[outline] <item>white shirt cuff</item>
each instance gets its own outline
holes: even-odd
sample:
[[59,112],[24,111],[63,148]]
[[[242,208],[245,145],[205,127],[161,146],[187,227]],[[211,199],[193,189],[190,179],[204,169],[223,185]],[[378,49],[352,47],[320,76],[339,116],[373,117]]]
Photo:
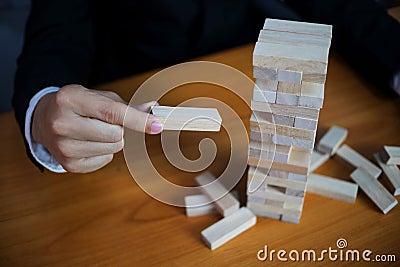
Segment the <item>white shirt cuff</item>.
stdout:
[[66,171],[42,144],[37,143],[33,138],[31,134],[31,125],[33,113],[37,104],[42,97],[49,93],[60,91],[60,87],[48,87],[43,89],[34,95],[30,101],[29,106],[26,113],[25,122],[25,137],[29,146],[31,152],[36,161],[38,162],[47,169],[54,172],[59,173],[65,173]]

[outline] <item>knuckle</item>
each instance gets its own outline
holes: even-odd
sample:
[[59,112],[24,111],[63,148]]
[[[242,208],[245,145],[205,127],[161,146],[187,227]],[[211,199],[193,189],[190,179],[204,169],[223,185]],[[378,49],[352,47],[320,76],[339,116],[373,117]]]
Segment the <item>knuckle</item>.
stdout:
[[58,119],[54,118],[52,119],[51,119],[49,123],[50,131],[54,134],[60,136],[64,135],[65,131],[63,123]]
[[118,102],[113,102],[106,105],[104,105],[100,112],[105,121],[109,123],[117,123],[123,121],[123,116],[125,115],[121,113],[120,110],[120,106]]
[[73,173],[78,173],[82,172],[82,170],[77,160],[73,160],[67,159],[68,160],[64,160],[62,164],[61,164],[66,171]]
[[57,141],[56,144],[60,154],[65,158],[72,158],[74,155],[73,148],[71,143],[64,140],[59,140],[61,141]]

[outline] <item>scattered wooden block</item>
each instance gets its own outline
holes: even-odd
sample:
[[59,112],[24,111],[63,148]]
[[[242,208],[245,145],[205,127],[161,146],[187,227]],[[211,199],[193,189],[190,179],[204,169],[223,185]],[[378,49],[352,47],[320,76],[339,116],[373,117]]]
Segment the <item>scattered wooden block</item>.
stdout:
[[373,202],[381,209],[384,214],[388,213],[393,207],[397,205],[398,202],[386,189],[375,177],[371,176],[368,171],[363,168],[363,166],[357,169],[351,173],[351,177],[360,187]]
[[311,157],[310,172],[312,172],[318,168],[326,162],[329,158],[329,154],[323,154],[317,151],[313,150],[312,153]]
[[276,92],[278,88],[278,81],[274,80],[257,79],[256,82],[256,84],[261,91],[269,91]]
[[262,91],[255,87],[253,94],[252,100],[255,101],[260,102],[264,102],[264,106],[266,102],[271,103],[275,103],[276,101],[277,93],[272,91]]
[[272,30],[261,30],[257,41],[263,42],[267,42],[283,44],[289,44],[294,45],[303,46],[307,49],[312,49],[312,46],[316,46],[320,47],[329,48],[331,44],[331,38],[327,36],[306,34],[289,32],[285,32]]
[[317,83],[303,82],[302,85],[301,90],[301,94],[299,98],[299,106],[303,106],[313,108],[318,108],[318,109],[322,108],[323,104],[324,96],[324,84]]
[[294,121],[294,127],[297,128],[309,130],[317,130],[318,120],[305,118],[300,117],[296,117]]
[[284,32],[291,32],[303,34],[315,35],[326,36],[330,38],[332,37],[332,26],[330,25],[312,23],[293,21],[274,19],[266,18],[263,29],[266,30],[270,30]]
[[332,126],[324,136],[322,137],[317,146],[317,150],[323,153],[327,153],[331,156],[335,154],[340,145],[344,142],[346,138],[348,133],[347,129],[337,126]]
[[271,103],[267,105],[263,102],[252,101],[251,104],[251,109],[254,111],[268,112],[272,112],[273,114],[286,115],[284,116],[300,117],[310,119],[318,120],[319,116],[319,109],[316,109],[304,107],[292,106],[279,104],[275,104]]
[[253,71],[253,77],[257,79],[272,80],[277,80],[277,73],[278,73],[276,68],[265,68],[254,66]]
[[278,70],[278,75],[277,77],[279,82],[283,82],[288,83],[300,85],[302,81],[302,72],[286,70]]
[[351,203],[354,203],[357,195],[358,187],[356,184],[330,177],[311,173],[308,177],[307,182],[307,192],[316,194],[327,197],[332,198]]
[[215,200],[214,204],[219,213],[225,217],[230,215],[239,209],[239,204],[238,200],[234,198],[230,192],[217,180],[215,178],[210,172],[206,172],[201,174],[195,178],[196,182],[201,186],[201,190],[212,200]]
[[155,106],[151,109],[153,114],[163,125],[163,130],[176,130],[199,131],[210,131],[215,132],[220,131],[220,128],[222,121],[217,109],[213,108],[182,107]]
[[186,214],[188,217],[192,217],[217,213],[216,209],[212,203],[210,203],[210,199],[205,195],[189,195],[184,198],[186,209]]
[[399,168],[395,165],[388,165],[383,162],[381,157],[379,153],[374,153],[374,157],[379,166],[380,166],[390,182],[392,187],[393,195],[398,196],[396,195],[400,195],[400,172]]
[[256,221],[256,216],[248,209],[243,207],[237,211],[230,216],[226,217],[202,231],[201,234],[204,241],[211,250],[215,249],[237,236],[246,230],[255,225]]
[[342,145],[337,151],[336,153],[339,157],[343,159],[349,163],[353,166],[357,168],[363,167],[369,174],[375,178],[378,178],[382,172],[380,168],[379,168],[363,156],[356,151],[350,147],[346,145]]
[[389,165],[400,165],[400,147],[392,146],[384,146],[381,151],[381,157],[383,162]]

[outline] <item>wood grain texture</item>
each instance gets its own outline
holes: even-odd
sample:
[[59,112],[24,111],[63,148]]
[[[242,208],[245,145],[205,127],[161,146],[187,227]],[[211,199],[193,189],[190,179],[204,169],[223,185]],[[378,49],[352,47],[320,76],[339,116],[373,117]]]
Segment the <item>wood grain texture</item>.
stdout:
[[400,169],[395,165],[388,165],[383,162],[381,157],[379,153],[375,153],[374,156],[375,161],[376,161],[383,171],[388,179],[391,185],[391,189],[394,196],[400,195]]
[[334,126],[331,126],[327,133],[321,138],[317,145],[317,150],[323,153],[327,153],[331,156],[333,156],[336,152],[340,145],[341,146],[346,139],[348,134],[348,130],[342,127],[333,125]]
[[293,21],[274,19],[267,18],[264,23],[263,30],[271,30],[285,32],[291,32],[303,34],[316,35],[321,36],[332,37],[332,27],[331,25],[311,23],[305,22]]
[[324,48],[330,47],[331,43],[331,38],[327,36],[319,35],[314,35],[298,33],[288,32],[269,30],[261,30],[257,41],[263,42],[267,42],[285,44],[289,44],[308,47],[311,46],[326,47]]
[[[364,194],[359,195],[354,205],[312,194],[306,195],[300,224],[296,225],[259,217],[256,225],[240,236],[211,253],[201,240],[201,231],[219,220],[219,215],[201,216],[187,219],[184,209],[165,205],[147,195],[132,179],[122,153],[115,154],[113,162],[95,173],[57,175],[46,171],[42,173],[29,162],[13,113],[0,114],[2,148],[0,152],[0,266],[149,266],[161,265],[192,266],[282,266],[281,261],[259,262],[255,255],[267,244],[269,249],[310,249],[321,250],[336,246],[336,239],[345,236],[350,248],[370,249],[377,253],[394,254],[399,258],[400,210],[398,206],[385,216],[376,208]],[[339,58],[333,55],[330,59],[325,94],[324,106],[320,114],[318,135],[322,136],[332,125],[340,125],[350,130],[346,143],[365,155],[372,155],[390,140],[391,144],[399,147],[400,100],[386,97],[376,93]],[[222,89],[208,84],[194,84],[178,88],[159,100],[161,104],[176,105],[192,97],[204,96],[217,98],[236,110],[247,126],[251,111],[247,105]],[[244,46],[198,59],[224,63],[243,71],[248,77],[252,77],[253,69],[251,60],[254,44]],[[157,137],[148,136],[147,147],[154,152],[150,156],[154,163],[159,165],[164,177],[179,184],[185,184],[195,176],[171,167],[162,155]],[[115,91],[128,101],[139,86],[157,71],[150,71],[113,82],[96,88]],[[330,160],[318,169],[318,173],[333,177],[348,177],[351,170],[334,160]],[[198,151],[198,143],[194,144],[194,136],[205,134],[198,132],[182,137],[182,146],[187,152]],[[230,156],[230,152],[220,149],[212,170],[221,171],[225,168],[224,159]],[[209,133],[228,148],[227,138],[221,133]],[[250,103],[252,91],[244,89],[240,91]],[[241,196],[245,195],[245,178],[239,186]],[[296,262],[296,266],[313,266],[311,262]],[[326,259],[320,265],[336,266]],[[243,151],[247,154],[247,144],[241,144]]]

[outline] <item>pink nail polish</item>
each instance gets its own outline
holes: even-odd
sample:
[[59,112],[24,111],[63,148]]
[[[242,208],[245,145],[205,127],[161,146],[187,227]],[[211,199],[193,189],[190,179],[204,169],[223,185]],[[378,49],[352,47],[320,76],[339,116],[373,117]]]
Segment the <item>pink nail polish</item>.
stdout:
[[154,133],[160,133],[162,131],[163,125],[163,124],[157,121],[153,121],[155,122],[152,122],[151,127],[151,132]]

